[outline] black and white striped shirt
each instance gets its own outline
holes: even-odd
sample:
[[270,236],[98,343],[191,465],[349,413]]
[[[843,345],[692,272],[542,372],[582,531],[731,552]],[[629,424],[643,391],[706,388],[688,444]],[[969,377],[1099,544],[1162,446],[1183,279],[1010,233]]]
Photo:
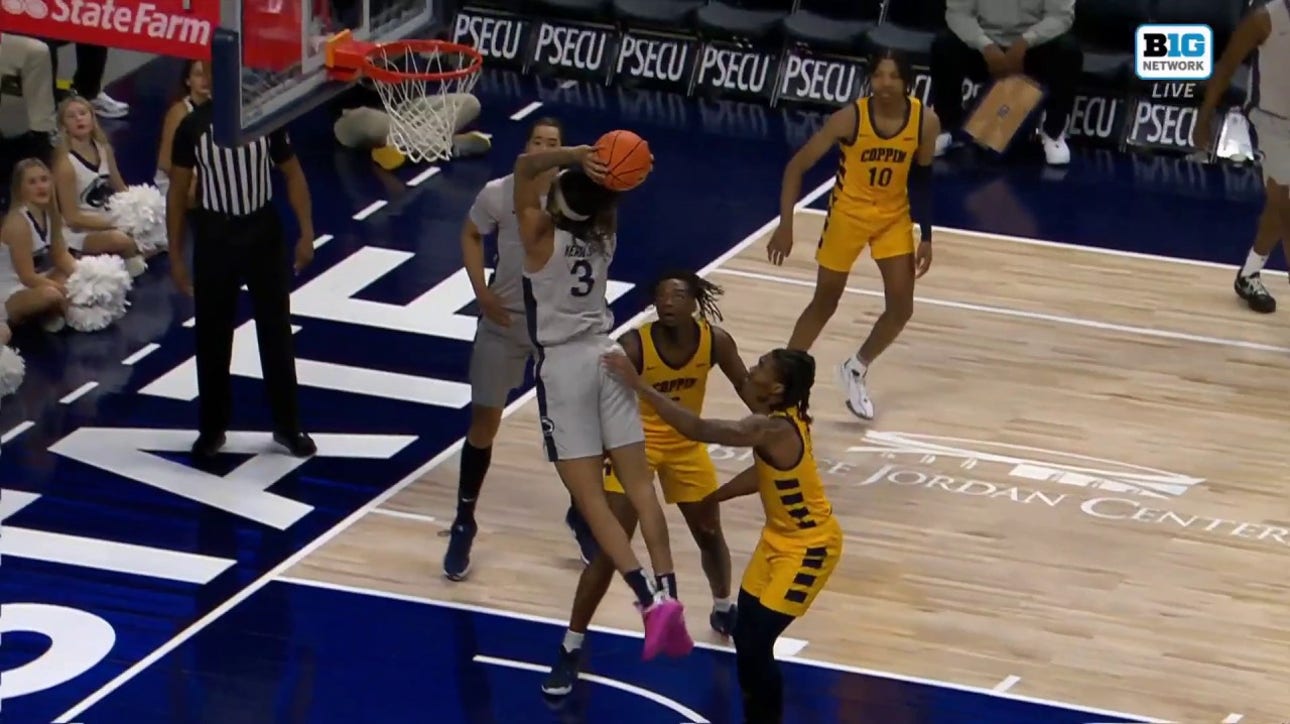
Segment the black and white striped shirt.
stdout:
[[285,163],[295,157],[285,129],[279,129],[241,146],[230,148],[217,145],[214,141],[212,127],[212,106],[209,101],[197,107],[185,117],[176,130],[172,153],[172,166],[197,170],[197,205],[202,209],[235,216],[247,216],[268,205],[272,197],[271,165]]

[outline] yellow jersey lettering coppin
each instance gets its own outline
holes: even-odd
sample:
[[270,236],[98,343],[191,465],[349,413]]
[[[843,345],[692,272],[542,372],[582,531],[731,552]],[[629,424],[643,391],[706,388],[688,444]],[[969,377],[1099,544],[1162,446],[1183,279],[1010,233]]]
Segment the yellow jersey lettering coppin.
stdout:
[[[619,337],[626,363],[640,378],[642,385],[693,415],[701,413],[710,371],[719,366],[736,391],[742,388],[748,373],[732,337],[710,320],[722,318],[715,302],[723,290],[689,270],[664,273],[653,287],[654,303],[660,319]],[[713,598],[709,622],[712,629],[723,637],[733,634],[737,611],[731,597],[731,561],[713,492],[717,490],[717,475],[706,445],[686,437],[671,426],[648,399],[641,399],[640,407],[646,442],[646,455],[650,474],[658,477],[666,501],[678,507],[694,537]],[[584,636],[612,578],[612,568],[603,556],[597,556],[584,570],[576,588],[568,628],[550,672],[542,684],[542,692],[550,698],[570,694],[578,678]],[[629,535],[635,530],[636,516],[613,465],[606,459],[603,483],[610,509]]]
[[[931,172],[940,125],[935,113],[909,94],[912,76],[908,63],[895,51],[886,51],[871,61],[870,94],[835,112],[793,157],[785,170],[780,202],[781,220],[768,246],[769,261],[780,265],[793,249],[795,208],[805,172],[837,145],[841,158],[816,256],[819,267],[812,300],[799,316],[787,345],[789,349],[809,350],[837,307],[855,261],[867,246],[881,272],[887,306],[856,353],[837,366],[847,409],[861,419],[871,420],[876,412],[866,386],[869,365],[896,339],[912,315],[914,284],[930,267],[932,259]],[[919,243],[914,246],[914,223],[918,223]]]
[[716,502],[760,492],[766,517],[760,541],[746,570],[738,599],[738,623],[734,636],[738,674],[745,712],[759,714],[766,721],[782,721],[783,702],[782,682],[773,653],[774,642],[796,618],[806,612],[836,567],[842,548],[842,535],[823,490],[810,443],[809,397],[815,374],[815,362],[807,352],[780,348],[762,356],[749,372],[740,394],[753,413],[739,421],[703,419],[649,385],[624,358],[605,359],[613,371],[640,392],[643,400],[654,406],[660,417],[688,439],[737,447],[750,447],[755,451],[756,463],[710,496]]

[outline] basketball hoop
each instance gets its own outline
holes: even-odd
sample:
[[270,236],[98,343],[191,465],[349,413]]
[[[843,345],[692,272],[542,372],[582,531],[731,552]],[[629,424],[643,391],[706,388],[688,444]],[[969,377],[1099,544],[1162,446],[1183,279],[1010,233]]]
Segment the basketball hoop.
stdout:
[[327,40],[324,60],[334,80],[352,81],[362,77],[371,81],[378,91],[390,120],[388,143],[415,162],[445,161],[450,158],[457,117],[465,95],[470,93],[479,77],[483,61],[482,54],[470,47],[445,41],[409,39],[380,43],[365,43],[353,40],[349,31],[344,31]]

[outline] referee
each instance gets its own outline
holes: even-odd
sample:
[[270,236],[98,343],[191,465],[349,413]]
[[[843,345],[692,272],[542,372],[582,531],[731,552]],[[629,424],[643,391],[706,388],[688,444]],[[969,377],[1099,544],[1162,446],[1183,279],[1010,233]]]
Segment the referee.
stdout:
[[[317,445],[300,427],[297,394],[298,389],[290,319],[290,278],[285,235],[278,215],[272,206],[271,162],[284,172],[289,203],[296,215],[301,235],[294,250],[294,266],[297,273],[312,260],[314,235],[308,186],[285,130],[281,129],[236,148],[216,146],[212,130],[212,106],[209,100],[184,117],[174,136],[167,204],[167,217],[172,279],[181,292],[194,297],[199,419],[199,435],[191,450],[197,461],[209,461],[224,445],[232,408],[230,367],[237,302],[241,284],[247,285],[252,301],[263,376],[272,413],[274,441],[299,458],[314,455]],[[186,214],[191,221],[194,244],[191,279],[184,257]],[[198,180],[196,206],[189,211],[187,195],[195,172]]]

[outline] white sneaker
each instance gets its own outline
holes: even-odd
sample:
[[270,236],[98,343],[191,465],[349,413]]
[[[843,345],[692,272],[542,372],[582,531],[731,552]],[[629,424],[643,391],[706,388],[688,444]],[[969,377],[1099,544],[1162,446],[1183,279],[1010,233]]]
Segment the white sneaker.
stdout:
[[1071,159],[1071,153],[1065,139],[1064,134],[1060,135],[1055,139],[1051,138],[1045,133],[1041,132],[1041,141],[1047,163],[1051,165],[1068,165]]
[[135,256],[124,259],[124,266],[131,278],[135,278],[141,275],[147,270],[148,266],[142,256]]
[[50,333],[57,333],[63,330],[66,325],[66,321],[64,317],[60,315],[49,317],[42,325],[43,329]]
[[120,118],[125,116],[129,113],[130,107],[128,104],[117,100],[108,95],[104,92],[100,92],[91,102],[91,106],[95,109],[96,114],[104,118]]
[[951,134],[947,132],[942,132],[937,137],[935,142],[934,151],[935,157],[940,157],[953,145],[953,138]]
[[845,403],[848,410],[858,417],[865,420],[873,420],[875,412],[874,405],[867,391],[866,379],[867,371],[853,355],[840,365],[838,369],[839,381],[845,391],[847,398]]

